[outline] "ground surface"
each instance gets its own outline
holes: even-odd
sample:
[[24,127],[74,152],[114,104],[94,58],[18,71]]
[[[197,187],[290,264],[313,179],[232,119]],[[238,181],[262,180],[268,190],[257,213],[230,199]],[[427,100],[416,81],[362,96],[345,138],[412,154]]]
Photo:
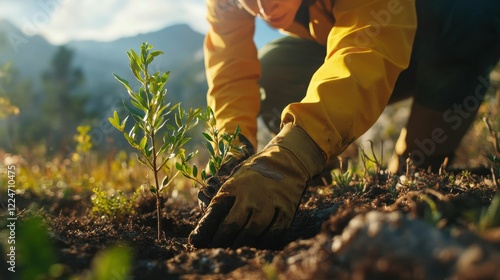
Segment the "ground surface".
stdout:
[[30,202],[36,201],[43,210],[36,213],[43,216],[49,228],[51,238],[55,245],[58,259],[63,266],[65,275],[80,274],[89,269],[96,253],[114,244],[120,243],[130,247],[133,253],[133,275],[127,279],[446,279],[500,279],[500,227],[479,231],[477,222],[479,213],[490,205],[497,188],[488,174],[479,175],[460,172],[440,175],[423,173],[406,181],[381,175],[364,181],[364,189],[355,187],[355,179],[349,187],[329,186],[309,187],[305,194],[292,227],[284,239],[281,250],[259,250],[251,248],[231,249],[195,249],[187,243],[187,237],[202,215],[195,203],[172,199],[166,201],[163,213],[163,228],[166,238],[160,242],[155,241],[156,231],[155,202],[153,198],[141,197],[135,207],[135,214],[120,220],[105,219],[92,214],[90,196],[81,196],[64,199],[44,199],[25,193],[22,199],[25,203],[17,207],[28,207]]

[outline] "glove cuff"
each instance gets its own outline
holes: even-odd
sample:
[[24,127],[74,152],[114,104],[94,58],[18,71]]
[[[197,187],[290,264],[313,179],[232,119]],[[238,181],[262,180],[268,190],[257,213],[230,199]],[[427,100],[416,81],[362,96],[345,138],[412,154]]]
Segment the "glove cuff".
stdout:
[[304,167],[310,177],[312,177],[320,173],[324,169],[326,162],[326,158],[324,154],[317,144],[312,139],[303,129],[296,125],[290,123],[285,125],[284,125],[280,132],[270,141],[266,148],[273,146],[279,146],[288,150],[293,154]]

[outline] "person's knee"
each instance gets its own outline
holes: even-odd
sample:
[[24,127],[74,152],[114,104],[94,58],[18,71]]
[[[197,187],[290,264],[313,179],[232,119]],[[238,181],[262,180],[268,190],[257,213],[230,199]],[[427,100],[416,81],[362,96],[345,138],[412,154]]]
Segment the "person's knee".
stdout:
[[303,39],[289,37],[285,37],[269,43],[262,48],[259,52],[259,57],[261,65],[261,77],[259,81],[261,88],[261,110],[260,114],[263,120],[270,130],[276,133],[279,129],[282,110],[289,104],[295,102],[300,102],[304,97],[313,74],[323,63],[326,50],[324,46],[321,46],[314,42]]

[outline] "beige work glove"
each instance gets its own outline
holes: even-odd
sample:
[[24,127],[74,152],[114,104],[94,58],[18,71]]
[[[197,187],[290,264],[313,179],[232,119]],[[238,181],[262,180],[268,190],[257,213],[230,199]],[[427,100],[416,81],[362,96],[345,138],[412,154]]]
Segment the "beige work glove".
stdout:
[[277,241],[291,224],[307,182],[311,177],[321,172],[325,165],[325,159],[322,152],[304,130],[297,126],[288,123],[275,138],[259,153],[251,157],[239,166],[222,186],[215,197],[211,201],[207,210],[197,226],[190,235],[189,242],[197,247],[231,247],[236,248],[246,245],[258,247],[269,247]]
[[204,212],[210,203],[212,199],[216,194],[220,188],[222,184],[232,172],[234,168],[240,164],[251,156],[255,153],[253,146],[247,138],[240,134],[238,137],[237,146],[242,147],[241,152],[230,152],[231,159],[226,164],[222,165],[216,176],[210,175],[211,176],[208,180],[208,186],[201,186],[198,192],[198,204],[201,210]]

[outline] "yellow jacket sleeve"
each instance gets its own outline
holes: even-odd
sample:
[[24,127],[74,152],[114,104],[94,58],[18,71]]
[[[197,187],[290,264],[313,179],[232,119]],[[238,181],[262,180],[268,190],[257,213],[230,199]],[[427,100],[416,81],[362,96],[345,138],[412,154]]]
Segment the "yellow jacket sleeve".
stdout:
[[256,120],[260,109],[260,93],[258,82],[260,75],[260,64],[258,60],[256,47],[253,40],[255,25],[255,18],[244,10],[237,7],[229,1],[207,0],[209,30],[205,38],[204,47],[206,73],[209,88],[207,96],[207,103],[214,111],[218,124],[222,132],[232,133],[239,124],[242,134],[257,148],[257,142],[256,138],[257,128]]
[[400,72],[407,68],[410,60],[412,46],[417,24],[414,0],[336,0],[333,9],[335,24],[329,34],[327,42],[327,55],[324,63],[313,76],[304,99],[299,103],[293,103],[286,107],[282,115],[283,123],[293,122],[306,130],[311,137],[325,153],[327,158],[338,155],[351,143],[369,129],[378,118],[386,106]]

